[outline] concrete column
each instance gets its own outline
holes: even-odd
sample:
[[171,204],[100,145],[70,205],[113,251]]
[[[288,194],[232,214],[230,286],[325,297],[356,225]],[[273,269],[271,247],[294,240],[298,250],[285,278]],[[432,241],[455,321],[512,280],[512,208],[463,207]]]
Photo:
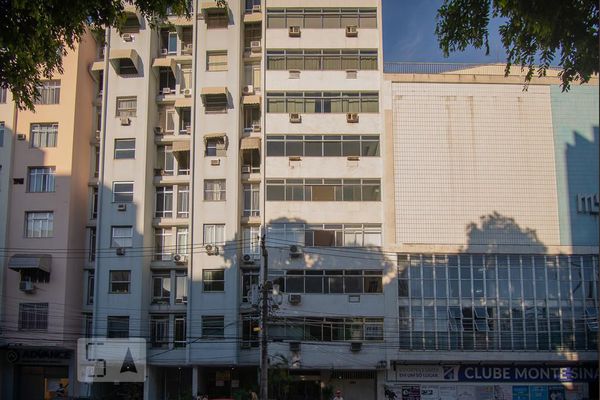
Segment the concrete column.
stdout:
[[193,396],[198,395],[199,388],[198,383],[199,385],[199,378],[198,373],[199,375],[199,369],[197,366],[193,366],[192,371],[192,394]]

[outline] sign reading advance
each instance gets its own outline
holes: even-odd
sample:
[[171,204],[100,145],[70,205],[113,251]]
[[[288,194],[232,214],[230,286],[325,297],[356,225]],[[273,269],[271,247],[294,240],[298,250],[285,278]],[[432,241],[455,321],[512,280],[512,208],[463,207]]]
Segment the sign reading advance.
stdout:
[[488,381],[493,382],[592,382],[598,380],[598,368],[594,366],[578,366],[574,367],[556,366],[489,366],[471,365],[449,366],[404,366],[397,366],[395,371],[390,371],[389,380],[420,382],[426,381],[433,382],[447,381],[478,382]]

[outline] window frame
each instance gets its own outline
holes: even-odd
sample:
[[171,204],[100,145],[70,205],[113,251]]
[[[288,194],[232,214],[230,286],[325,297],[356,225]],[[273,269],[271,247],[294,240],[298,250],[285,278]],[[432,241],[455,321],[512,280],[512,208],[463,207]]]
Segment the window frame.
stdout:
[[224,269],[203,269],[202,272],[203,292],[207,293],[224,292],[225,290],[225,273]]
[[[132,203],[134,195],[134,181],[112,181],[112,203]],[[123,186],[127,189],[129,189],[125,186],[130,186],[130,190],[124,190],[121,189],[117,190],[117,186]]]
[[36,89],[39,93],[39,97],[34,98],[34,105],[55,105],[60,103],[60,97],[61,81],[56,79],[51,79],[49,80],[43,80],[40,86],[37,86]]
[[[211,50],[206,52],[206,72],[219,72],[228,71],[228,50]],[[211,58],[215,58],[216,56],[217,60],[211,60]]]
[[[130,294],[131,278],[131,270],[109,270],[109,294]],[[122,279],[116,279],[116,277],[122,273]]]
[[25,302],[19,304],[18,330],[20,331],[43,332],[48,330],[49,310],[49,303],[37,302]]
[[[123,118],[127,117],[129,118],[137,116],[137,96],[120,96],[116,98],[116,117]],[[128,108],[123,105],[123,103],[129,102],[132,104],[127,104]]]
[[[25,238],[50,238],[54,237],[53,233],[54,215],[54,211],[25,211]],[[46,225],[44,230],[41,226],[39,230],[39,235],[32,234],[36,230],[34,226],[30,226],[30,222],[32,224],[37,224],[41,223]],[[41,218],[44,213],[46,218]],[[42,233],[47,232],[44,234]]]
[[[28,167],[27,177],[28,175],[27,193],[51,193],[55,192],[55,183],[56,167],[52,166],[40,166],[36,167]],[[32,191],[32,185],[34,186]]]
[[57,148],[58,130],[58,123],[32,123],[30,126],[30,148]]
[[[202,315],[201,320],[201,336],[203,339],[214,340],[224,339],[225,324],[223,315]],[[217,332],[215,333],[208,333],[209,330]]]
[[226,179],[204,179],[204,201],[215,202],[226,201]]
[[[129,225],[111,225],[111,248],[129,248],[133,247],[133,226]],[[130,231],[130,235],[116,236],[115,231],[119,229],[127,229]],[[121,243],[117,243],[117,240],[129,241],[129,243],[125,242],[125,244]]]
[[[114,140],[114,152],[113,159],[135,159],[135,146],[136,138],[120,138]],[[133,145],[133,147],[129,148],[127,147],[123,148],[119,147],[124,144]]]

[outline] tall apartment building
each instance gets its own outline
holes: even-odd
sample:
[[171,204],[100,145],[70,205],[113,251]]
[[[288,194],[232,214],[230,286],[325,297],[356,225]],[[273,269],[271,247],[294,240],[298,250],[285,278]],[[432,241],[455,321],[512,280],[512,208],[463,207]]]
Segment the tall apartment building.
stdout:
[[[261,1],[195,2],[192,19],[173,17],[154,30],[131,8],[124,33],[107,32],[104,63],[93,64],[102,86],[99,140],[100,167],[95,228],[98,240],[94,261],[87,274],[86,309],[93,317],[90,335],[114,337],[146,337],[149,341],[148,378],[143,388],[146,399],[180,395],[182,390],[228,397],[241,388],[257,388],[258,342],[258,315],[251,295],[258,282],[261,264],[259,236],[266,231],[272,275],[284,285],[286,275],[304,273],[302,247],[322,246],[336,248],[332,254],[314,254],[315,272],[359,282],[363,298],[360,315],[346,310],[350,299],[340,291],[341,302],[322,309],[323,289],[301,301],[298,293],[286,299],[274,316],[273,334],[283,341],[295,334],[284,326],[320,318],[318,325],[332,323],[327,318],[340,315],[348,333],[330,340],[341,340],[346,354],[359,365],[369,365],[368,371],[336,376],[342,386],[360,378],[366,393],[375,394],[375,359],[386,358],[366,350],[351,352],[350,341],[361,339],[380,341],[383,335],[382,288],[380,284],[383,268],[381,260],[367,263],[334,258],[344,246],[382,246],[383,209],[381,199],[380,119],[378,111],[381,68],[381,28],[378,0],[317,2]],[[343,366],[342,358],[333,365],[327,352],[339,353],[338,342],[311,349],[309,344],[295,363],[313,371],[307,391],[320,392],[318,380]],[[295,339],[292,345],[272,345],[272,359],[299,357]],[[113,390],[112,385],[93,385],[96,393]]]
[[92,139],[93,97],[93,81],[87,67],[95,57],[96,41],[88,32],[80,44],[63,59],[64,72],[42,82],[40,97],[35,103],[35,111],[17,110],[7,90],[0,91],[0,216],[2,317],[1,324],[0,397],[7,399],[51,398],[60,383],[70,383],[71,393],[77,393],[75,345],[81,330],[81,284],[82,280],[88,196],[88,176],[91,168],[89,146]]
[[393,145],[388,155],[393,171],[386,183],[395,229],[390,233],[388,250],[397,253],[397,284],[386,288],[386,297],[397,296],[397,340],[388,356],[389,366],[382,378],[389,392],[419,394],[424,398],[531,399],[575,398],[598,399],[598,126],[598,79],[563,94],[554,70],[546,78],[534,79],[524,92],[521,76],[504,77],[502,65],[475,66],[423,65],[409,71],[410,65],[393,63],[386,67],[399,73],[385,73],[384,108],[387,137]]

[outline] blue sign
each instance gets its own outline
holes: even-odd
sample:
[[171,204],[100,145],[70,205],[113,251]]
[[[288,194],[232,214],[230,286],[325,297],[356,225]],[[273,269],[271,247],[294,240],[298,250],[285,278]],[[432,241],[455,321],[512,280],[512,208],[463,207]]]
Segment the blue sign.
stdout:
[[528,386],[513,386],[512,389],[512,400],[530,400],[529,391],[529,390]]
[[530,400],[547,400],[548,398],[548,390],[547,386],[530,386]]
[[593,366],[578,366],[574,367],[560,366],[492,366],[470,365],[460,365],[458,372],[458,381],[463,381],[482,382],[486,381],[493,382],[594,382],[598,380],[598,368]]

